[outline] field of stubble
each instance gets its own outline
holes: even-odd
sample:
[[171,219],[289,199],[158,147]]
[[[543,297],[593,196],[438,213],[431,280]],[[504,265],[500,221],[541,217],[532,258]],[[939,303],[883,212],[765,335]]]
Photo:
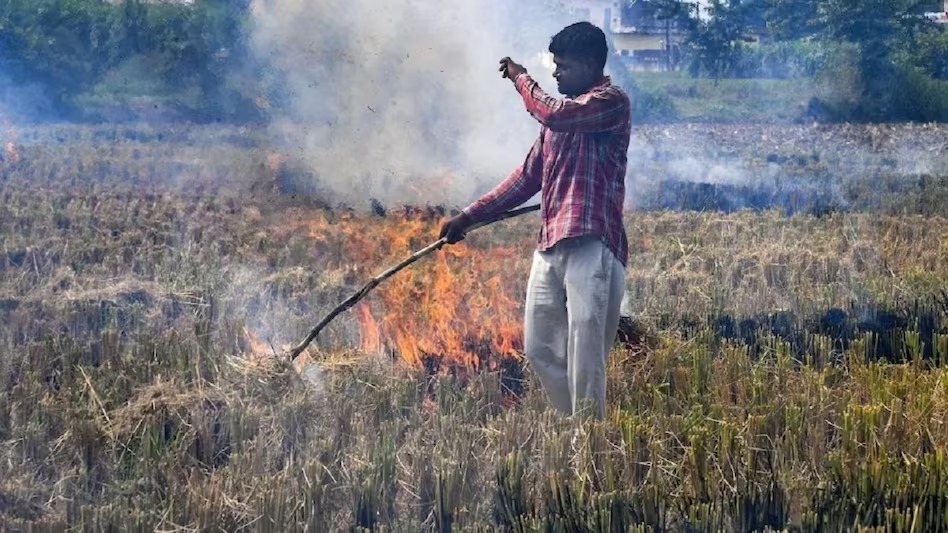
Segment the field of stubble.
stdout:
[[932,531],[948,528],[948,129],[942,126],[662,126],[639,131],[631,166],[628,291],[637,335],[618,344],[609,364],[609,410],[605,421],[576,423],[550,412],[520,355],[520,307],[538,221],[528,216],[484,229],[393,278],[333,324],[308,353],[316,377],[305,381],[279,354],[373,274],[435,239],[443,207],[340,205],[320,194],[319,176],[271,148],[256,134],[219,128],[86,127],[61,125],[20,129],[0,164],[0,530],[326,531],[360,529],[415,531],[839,530]]

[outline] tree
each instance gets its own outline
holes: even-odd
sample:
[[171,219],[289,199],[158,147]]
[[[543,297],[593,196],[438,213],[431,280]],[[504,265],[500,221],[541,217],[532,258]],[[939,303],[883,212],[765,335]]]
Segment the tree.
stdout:
[[918,14],[920,8],[927,3],[917,0],[823,0],[818,8],[819,22],[824,37],[830,40],[852,43],[858,50],[858,69],[861,80],[862,104],[861,114],[869,118],[893,118],[897,111],[893,105],[897,100],[897,95],[905,79],[896,61],[896,51],[907,43],[912,43],[924,20]]
[[816,36],[820,32],[819,4],[818,0],[766,0],[763,7],[763,18],[767,28],[773,38],[777,40],[792,40]]
[[110,6],[102,2],[83,0],[7,0],[0,3],[0,67],[14,80],[20,82],[39,82],[45,87],[54,105],[67,112],[71,107],[71,97],[92,85],[109,66],[108,39],[109,32],[107,16]]
[[698,76],[705,71],[716,81],[731,71],[740,43],[744,38],[746,26],[745,14],[738,0],[711,0],[708,6],[708,19],[698,19],[693,31],[686,40],[692,55],[690,70],[693,76]]
[[693,18],[695,6],[681,0],[651,0],[649,3],[657,21],[663,22],[665,37],[665,50],[666,70],[671,70],[672,64],[672,52],[671,35],[673,27],[677,31],[688,34],[693,30],[696,18]]
[[948,80],[948,31],[934,28],[920,34],[912,50],[905,55],[909,56],[906,61],[916,66],[933,78],[941,80]]

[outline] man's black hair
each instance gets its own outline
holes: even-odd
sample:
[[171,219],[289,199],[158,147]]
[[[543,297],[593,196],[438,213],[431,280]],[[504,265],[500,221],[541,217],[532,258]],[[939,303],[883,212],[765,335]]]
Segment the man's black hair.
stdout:
[[572,24],[563,29],[552,38],[548,50],[555,55],[594,61],[603,69],[607,61],[608,49],[604,32],[593,24],[584,21]]

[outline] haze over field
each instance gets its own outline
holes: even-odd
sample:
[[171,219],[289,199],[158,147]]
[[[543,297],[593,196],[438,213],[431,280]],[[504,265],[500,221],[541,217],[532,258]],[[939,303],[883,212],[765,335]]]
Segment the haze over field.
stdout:
[[367,197],[377,197],[389,203],[464,203],[476,192],[506,176],[520,162],[539,131],[538,125],[528,116],[511,84],[497,73],[498,59],[508,55],[520,59],[545,87],[553,87],[550,71],[540,65],[540,54],[545,51],[550,37],[571,19],[539,8],[550,3],[539,0],[515,3],[498,0],[455,2],[394,0],[381,5],[373,0],[289,0],[255,3],[255,48],[287,73],[292,102],[290,115],[273,119],[274,136],[287,142],[292,154],[307,160],[323,182],[343,200],[364,203]]
[[[302,161],[316,175],[312,191],[363,209],[373,197],[387,205],[440,204],[462,207],[508,174],[519,163],[538,132],[538,124],[524,112],[519,96],[496,73],[497,59],[508,54],[522,61],[547,90],[555,94],[550,71],[541,58],[552,34],[581,16],[567,12],[562,3],[543,0],[513,3],[496,0],[466,3],[399,0],[386,3],[383,10],[372,0],[260,1],[253,3],[254,51],[285,73],[290,99],[289,111],[271,116],[272,139],[290,157]],[[699,127],[692,131],[642,132],[636,119],[629,155],[628,190],[630,208],[637,205],[636,195],[662,180],[742,186],[788,178],[780,164],[760,164],[769,154],[758,154],[759,162],[720,152],[720,131]],[[818,151],[840,160],[829,165],[830,173],[875,157],[891,159],[893,173],[908,175],[940,171],[946,161],[919,139],[850,139],[836,144],[833,133],[802,127],[792,135],[806,157]],[[757,98],[765,97],[769,87],[748,81]],[[613,54],[607,69],[625,68]],[[811,92],[816,81],[799,79]]]
[[[497,59],[508,54],[524,63],[547,90],[554,89],[549,70],[540,61],[551,35],[567,24],[585,17],[579,1],[554,0],[454,2],[396,0],[383,5],[367,0],[256,0],[243,2],[203,1],[187,5],[156,3],[104,4],[95,0],[77,0],[38,12],[27,2],[13,2],[0,16],[0,112],[0,144],[38,142],[15,132],[36,121],[85,121],[120,125],[141,122],[156,126],[184,122],[252,125],[253,138],[245,144],[271,153],[257,159],[291,164],[297,189],[314,197],[366,210],[372,197],[390,206],[408,203],[462,206],[505,177],[520,161],[539,130],[508,83],[497,75]],[[685,73],[629,73],[615,54],[609,62],[615,81],[632,94],[635,108],[628,177],[629,206],[637,207],[640,194],[661,180],[740,186],[771,182],[792,183],[787,174],[801,174],[768,153],[734,155],[721,147],[729,137],[746,135],[746,129],[720,123],[779,123],[791,128],[797,157],[813,161],[823,175],[853,177],[868,159],[885,159],[894,175],[937,174],[947,167],[938,133],[889,140],[887,134],[838,138],[833,127],[811,126],[809,103],[818,98],[817,110],[838,106],[837,119],[887,109],[886,121],[915,116],[937,117],[946,71],[940,46],[947,46],[943,31],[896,33],[901,46],[844,23],[871,18],[895,32],[906,19],[905,9],[860,7],[836,13],[836,29],[786,22],[816,4],[802,1],[784,14],[747,3],[750,14],[727,7],[749,33],[762,21],[782,29],[770,42],[724,46],[729,55],[716,62],[703,57],[701,35],[717,35],[707,16],[680,36],[698,44],[684,46],[680,70],[699,65],[700,78]],[[859,42],[866,49],[886,51],[904,70],[890,75],[860,74]],[[880,92],[904,97],[889,101],[859,85],[862,80],[897,78],[905,87]],[[731,69],[714,75],[707,69],[723,63]],[[720,87],[710,77],[725,77]],[[780,143],[762,137],[764,146]],[[213,167],[207,159],[193,163]]]

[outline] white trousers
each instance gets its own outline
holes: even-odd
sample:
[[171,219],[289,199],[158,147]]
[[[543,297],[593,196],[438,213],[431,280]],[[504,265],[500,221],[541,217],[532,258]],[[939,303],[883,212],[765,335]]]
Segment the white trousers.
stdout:
[[602,419],[605,413],[606,359],[615,340],[625,285],[625,268],[597,236],[562,240],[549,250],[535,252],[526,294],[524,338],[525,353],[555,409],[567,414],[590,414]]

